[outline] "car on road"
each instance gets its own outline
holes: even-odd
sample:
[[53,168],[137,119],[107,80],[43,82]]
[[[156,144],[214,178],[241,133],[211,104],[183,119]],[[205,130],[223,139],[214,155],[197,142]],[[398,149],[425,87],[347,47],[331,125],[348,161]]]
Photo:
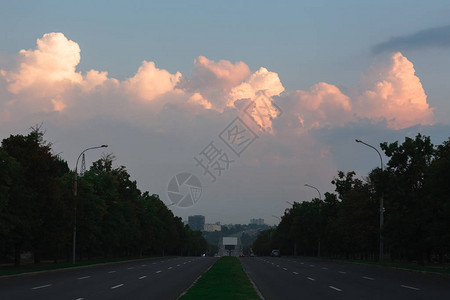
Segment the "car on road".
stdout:
[[281,250],[275,249],[273,251],[272,249],[271,256],[272,257],[279,257],[281,256],[280,251]]

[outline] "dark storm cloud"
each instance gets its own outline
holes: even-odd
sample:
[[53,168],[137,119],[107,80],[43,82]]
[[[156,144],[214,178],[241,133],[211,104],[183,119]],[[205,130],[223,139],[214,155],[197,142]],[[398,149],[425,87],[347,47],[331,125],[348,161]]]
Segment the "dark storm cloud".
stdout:
[[450,46],[450,25],[445,26],[433,28],[422,30],[409,35],[393,37],[387,41],[376,45],[372,48],[372,52],[376,54],[383,52],[390,51],[401,51],[409,49],[419,49],[423,48],[434,47],[444,48]]

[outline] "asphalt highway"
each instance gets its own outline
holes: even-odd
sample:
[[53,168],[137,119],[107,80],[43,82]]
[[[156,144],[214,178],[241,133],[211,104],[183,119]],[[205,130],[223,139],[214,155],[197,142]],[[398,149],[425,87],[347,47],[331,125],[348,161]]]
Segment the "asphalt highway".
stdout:
[[70,269],[34,274],[0,278],[0,299],[79,299],[130,299],[134,300],[143,299],[175,299],[193,284],[195,280],[215,262],[216,258],[204,257],[177,257],[173,258],[166,258],[142,260],[112,264],[92,266],[86,268]]
[[380,299],[386,300],[391,299],[450,299],[450,276],[402,270],[385,267],[308,258],[273,257],[246,257],[241,259],[244,268],[263,296],[265,300],[278,299]]

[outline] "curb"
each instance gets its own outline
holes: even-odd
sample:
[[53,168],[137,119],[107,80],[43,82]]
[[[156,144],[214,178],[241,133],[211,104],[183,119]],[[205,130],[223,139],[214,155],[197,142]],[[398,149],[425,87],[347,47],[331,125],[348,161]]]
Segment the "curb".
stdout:
[[179,299],[187,293],[203,275],[207,272],[214,266],[217,261],[217,260],[210,266],[209,266],[207,270],[206,270],[198,276],[190,286],[185,290],[176,298],[177,300]]

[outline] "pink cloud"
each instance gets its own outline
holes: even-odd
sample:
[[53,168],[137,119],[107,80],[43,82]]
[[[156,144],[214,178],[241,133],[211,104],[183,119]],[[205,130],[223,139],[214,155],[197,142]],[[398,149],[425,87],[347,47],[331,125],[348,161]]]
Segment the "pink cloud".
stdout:
[[67,84],[81,82],[82,78],[81,74],[75,71],[76,67],[80,61],[80,49],[77,43],[67,39],[62,33],[46,33],[41,39],[37,39],[37,47],[33,50],[20,50],[18,58],[20,62],[16,70],[8,71],[2,71],[2,75],[4,76],[8,84],[8,89],[11,93],[16,94],[28,89],[32,89],[36,92],[35,97],[45,97],[49,95],[54,95],[64,90]]
[[191,77],[189,81],[189,88],[192,88],[202,90],[211,86],[217,89],[228,89],[240,83],[250,75],[250,71],[248,66],[244,62],[240,61],[233,64],[229,61],[223,60],[216,62],[203,56],[200,56],[194,60],[194,68],[191,74]]
[[155,63],[151,62],[143,61],[141,66],[135,75],[127,80],[123,84],[125,89],[129,94],[134,95],[143,100],[150,101],[161,95],[174,90],[181,77],[181,73],[178,72],[173,75],[166,70],[156,68]]
[[[235,105],[239,99],[254,99],[261,91],[267,97],[275,100],[286,113],[284,117],[289,127],[306,130],[316,127],[331,126],[341,126],[347,122],[361,117],[379,121],[385,119],[390,128],[399,129],[418,124],[432,124],[434,120],[433,109],[429,107],[426,94],[411,62],[400,53],[395,53],[386,60],[375,62],[362,78],[360,83],[350,95],[346,95],[337,86],[322,82],[318,83],[307,89],[283,94],[284,87],[277,73],[261,68],[251,74],[248,65],[241,61],[233,63],[226,60],[214,61],[200,55],[195,61],[191,76],[182,76],[180,72],[173,74],[163,69],[157,68],[153,61],[144,61],[133,77],[121,82],[113,78],[109,78],[107,72],[91,70],[84,74],[75,70],[80,61],[80,48],[77,43],[68,39],[61,33],[47,33],[37,40],[36,48],[19,52],[16,66],[8,70],[0,70],[0,75],[4,88],[0,90],[3,101],[0,105],[4,121],[14,119],[13,111],[21,114],[55,111],[61,113],[67,113],[76,108],[89,106],[102,108],[123,117],[119,112],[123,111],[123,107],[136,108],[135,115],[148,110],[157,113],[168,103],[193,106],[188,112],[197,114],[207,110],[222,112],[226,109],[238,109]],[[271,104],[267,108],[269,113],[263,117],[254,110],[251,115],[261,130],[272,132],[272,121],[278,117],[275,107]],[[110,104],[107,99],[115,99]],[[136,99],[141,100],[138,105]],[[96,102],[91,104],[86,101]]]
[[316,84],[308,89],[307,91],[299,90],[295,92],[292,96],[294,102],[292,108],[296,113],[298,119],[302,127],[308,128],[331,125],[342,125],[351,119],[352,113],[351,99],[340,91],[339,87],[326,83],[322,82]]
[[358,118],[366,118],[376,121],[386,120],[388,127],[394,129],[400,129],[419,124],[426,125],[433,124],[434,120],[433,110],[427,102],[427,98],[419,78],[415,75],[415,71],[412,63],[400,53],[394,53],[388,58],[374,63],[366,74],[362,74],[360,85],[353,89],[351,96],[346,95],[336,86],[322,82],[314,85],[307,90],[298,90],[283,97],[283,102],[290,115],[288,125],[307,129],[315,127],[334,126],[341,126],[350,121],[354,121]]
[[254,98],[257,92],[261,91],[265,91],[266,95],[270,97],[281,94],[285,90],[281,82],[277,73],[268,71],[266,68],[261,67],[258,71],[254,72],[248,79],[233,88],[230,93],[229,96],[228,106],[233,106],[234,101],[241,99],[250,98]]
[[244,80],[247,79],[250,74],[249,68],[245,63],[240,61],[235,63],[225,60],[216,61],[210,60],[203,56],[200,56],[194,60],[194,66],[190,77],[184,75],[178,87],[188,93],[198,94],[206,101],[211,104],[211,108],[221,112],[226,106],[228,94],[233,87],[239,84]]
[[399,52],[390,55],[392,56],[386,61],[374,63],[366,74],[363,75],[361,82],[362,94],[358,97],[355,109],[359,116],[375,119],[383,118],[387,120],[388,126],[395,129],[405,128],[417,124],[429,125],[434,123],[434,118],[433,109],[429,107],[426,95],[419,78],[415,74],[415,70],[413,64],[404,56]]

